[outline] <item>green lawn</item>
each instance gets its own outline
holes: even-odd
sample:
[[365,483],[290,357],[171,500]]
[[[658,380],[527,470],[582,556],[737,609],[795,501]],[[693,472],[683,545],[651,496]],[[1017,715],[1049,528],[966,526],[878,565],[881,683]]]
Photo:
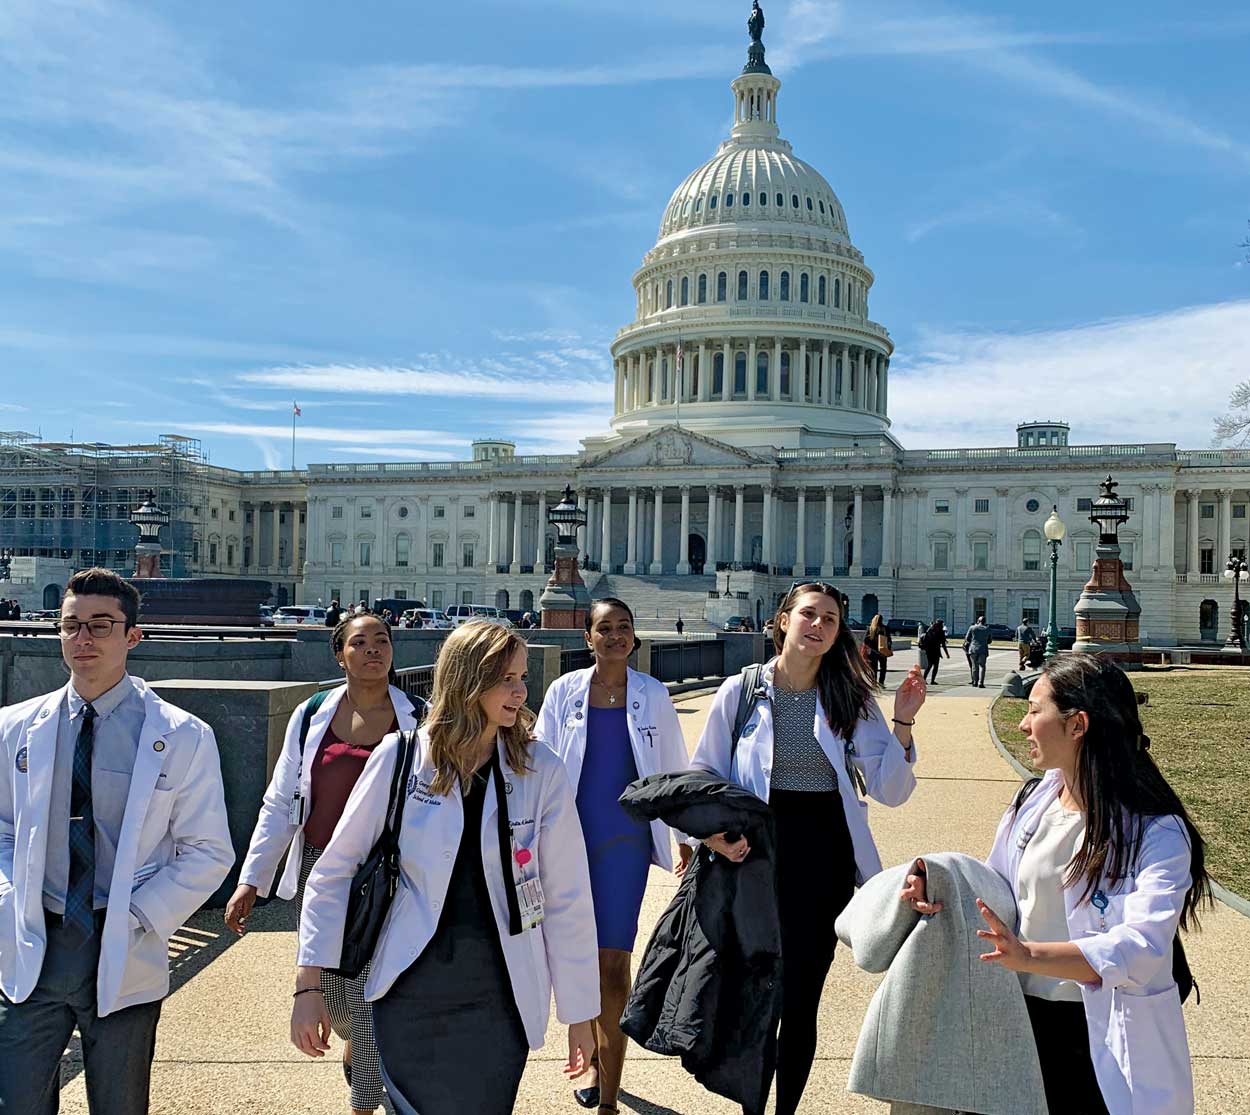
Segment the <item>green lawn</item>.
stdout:
[[[1241,895],[1250,898],[1250,816],[1245,805],[1250,788],[1250,670],[1222,667],[1149,667],[1130,674],[1135,688],[1150,695],[1142,711],[1145,730],[1151,738],[1151,754],[1186,805],[1208,844],[1208,870],[1220,883]],[[1006,748],[1027,767],[1027,745],[1017,726],[1028,705],[1022,700],[999,698],[993,707],[994,726]]]

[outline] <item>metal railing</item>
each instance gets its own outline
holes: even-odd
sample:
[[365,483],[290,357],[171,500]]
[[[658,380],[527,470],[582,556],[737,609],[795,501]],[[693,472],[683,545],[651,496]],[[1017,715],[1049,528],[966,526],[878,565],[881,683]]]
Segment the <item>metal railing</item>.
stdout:
[[651,645],[650,674],[662,682],[676,682],[693,679],[724,677],[724,661],[725,643],[719,639],[691,639],[678,642],[656,642]]
[[[327,630],[324,626],[318,627],[311,625],[283,625],[260,627],[202,626],[168,624],[152,621],[145,621],[141,615],[139,626],[143,629],[144,639],[226,639],[295,640],[297,631],[302,629]],[[57,630],[54,621],[0,621],[0,634],[39,636],[56,636]]]
[[589,648],[577,648],[560,651],[560,669],[562,675],[576,670],[588,668],[594,665],[594,657]]
[[[396,671],[399,688],[410,697],[419,699],[427,702],[431,699],[433,690],[434,665],[402,668]],[[324,680],[318,684],[318,691],[334,689],[345,684],[342,676]]]

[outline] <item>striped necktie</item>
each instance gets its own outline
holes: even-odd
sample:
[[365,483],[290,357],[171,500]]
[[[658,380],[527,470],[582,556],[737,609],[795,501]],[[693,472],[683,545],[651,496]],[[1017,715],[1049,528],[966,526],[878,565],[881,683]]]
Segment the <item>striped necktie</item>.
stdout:
[[85,941],[94,932],[95,834],[91,787],[92,758],[96,712],[88,702],[83,708],[82,723],[76,742],[73,762],[69,835],[69,867],[64,919],[65,926],[78,932]]

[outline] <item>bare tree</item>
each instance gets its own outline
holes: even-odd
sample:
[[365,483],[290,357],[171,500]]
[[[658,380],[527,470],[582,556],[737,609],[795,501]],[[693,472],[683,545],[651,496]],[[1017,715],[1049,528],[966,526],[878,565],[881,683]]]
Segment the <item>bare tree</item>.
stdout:
[[1216,443],[1228,443],[1240,445],[1250,445],[1250,379],[1235,386],[1229,399],[1229,412],[1215,419],[1214,435]]

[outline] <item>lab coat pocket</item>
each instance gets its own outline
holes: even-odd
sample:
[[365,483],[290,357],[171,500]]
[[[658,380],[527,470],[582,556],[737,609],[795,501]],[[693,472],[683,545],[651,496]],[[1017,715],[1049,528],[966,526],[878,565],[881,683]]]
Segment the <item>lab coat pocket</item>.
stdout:
[[127,997],[138,993],[156,991],[162,995],[167,991],[169,979],[169,962],[167,942],[155,931],[136,932],[128,928],[128,952],[121,994]]
[[1169,1113],[1178,1110],[1178,1098],[1192,1093],[1190,1058],[1178,989],[1175,985],[1164,990],[1145,994],[1117,989],[1107,1039],[1108,1048],[1116,1060],[1131,1089],[1134,1111]]

